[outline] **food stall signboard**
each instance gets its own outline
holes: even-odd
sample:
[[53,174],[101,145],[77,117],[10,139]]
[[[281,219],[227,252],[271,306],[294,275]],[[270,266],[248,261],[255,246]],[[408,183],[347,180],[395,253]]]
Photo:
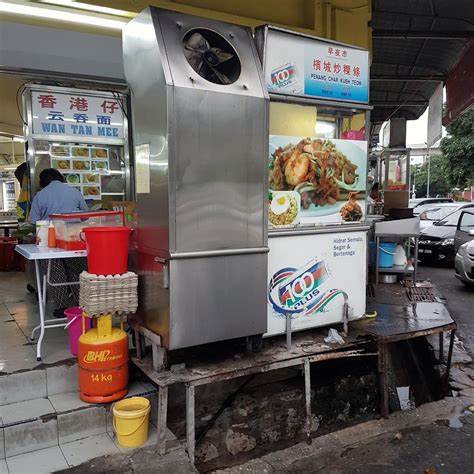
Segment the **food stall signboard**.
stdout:
[[81,140],[86,140],[90,138],[124,140],[124,121],[123,112],[117,99],[112,96],[104,96],[88,95],[81,93],[62,93],[45,90],[43,91],[32,91],[32,112],[33,134],[37,136],[44,135],[62,137],[76,137]]
[[367,50],[313,38],[272,29],[268,29],[264,62],[265,79],[267,87],[270,92],[281,93],[287,95],[305,96],[357,103],[368,103],[369,97],[368,85],[369,81],[369,55]]
[[365,287],[366,257],[366,232],[362,231],[340,232],[330,234],[310,235],[276,236],[269,239],[268,282],[268,299],[267,303],[268,329],[267,336],[286,333],[286,317],[292,317],[292,330],[299,330],[342,322],[344,299],[344,293],[347,293],[349,308],[349,319],[357,319],[365,313],[366,297]]
[[273,227],[282,227],[309,224],[315,225],[342,224],[358,222],[364,220],[367,170],[367,142],[355,140],[326,139],[276,135],[270,135],[269,146],[269,188],[268,197],[269,207],[268,211],[269,225]]

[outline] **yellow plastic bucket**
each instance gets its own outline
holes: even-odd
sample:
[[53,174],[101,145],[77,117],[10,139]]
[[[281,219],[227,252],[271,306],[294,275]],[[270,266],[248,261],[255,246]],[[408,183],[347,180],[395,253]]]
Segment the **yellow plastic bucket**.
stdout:
[[145,443],[148,438],[148,424],[150,409],[150,403],[148,399],[141,397],[132,397],[130,398],[121,400],[115,403],[113,407],[113,423],[118,443],[124,447],[138,447]]

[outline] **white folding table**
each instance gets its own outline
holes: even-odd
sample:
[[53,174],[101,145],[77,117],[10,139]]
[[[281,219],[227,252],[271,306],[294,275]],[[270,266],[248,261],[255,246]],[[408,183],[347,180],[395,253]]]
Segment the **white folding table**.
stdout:
[[[46,329],[58,327],[65,327],[67,318],[45,319],[46,299],[48,284],[55,287],[62,286],[78,285],[80,281],[55,283],[50,283],[51,260],[56,259],[72,258],[87,257],[86,251],[69,251],[57,248],[40,247],[33,244],[25,244],[14,247],[16,251],[28,260],[34,261],[35,267],[37,291],[38,293],[38,300],[40,319],[40,324],[34,328],[31,334],[31,340],[34,340],[35,333],[39,328],[40,334],[37,345],[37,360],[41,361],[41,346],[44,335]],[[41,279],[39,260],[48,260],[47,273]]]

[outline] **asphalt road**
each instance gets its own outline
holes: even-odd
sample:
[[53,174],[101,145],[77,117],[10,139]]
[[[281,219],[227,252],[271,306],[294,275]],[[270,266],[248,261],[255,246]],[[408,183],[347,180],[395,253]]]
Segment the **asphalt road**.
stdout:
[[474,289],[465,287],[460,281],[455,278],[453,268],[420,265],[419,270],[418,279],[422,279],[429,280],[436,285],[439,291],[446,299],[449,312],[458,325],[457,335],[462,339],[467,350],[471,356],[474,356]]

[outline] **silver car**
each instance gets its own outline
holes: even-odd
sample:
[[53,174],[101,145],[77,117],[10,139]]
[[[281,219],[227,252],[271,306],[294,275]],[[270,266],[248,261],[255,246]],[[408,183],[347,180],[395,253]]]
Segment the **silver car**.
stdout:
[[[459,279],[464,285],[474,287],[474,240],[472,240],[465,243],[460,246],[457,253],[455,257],[455,277]],[[471,236],[474,238],[474,232]]]

